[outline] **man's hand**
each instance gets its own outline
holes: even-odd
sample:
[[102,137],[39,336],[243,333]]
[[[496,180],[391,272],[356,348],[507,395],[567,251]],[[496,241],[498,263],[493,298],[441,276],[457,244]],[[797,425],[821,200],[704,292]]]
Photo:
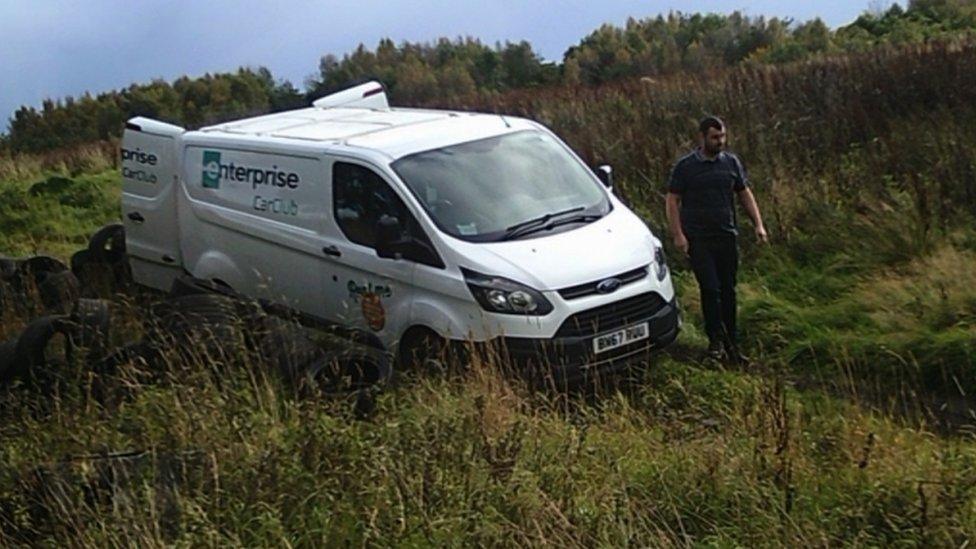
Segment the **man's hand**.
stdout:
[[758,241],[763,244],[768,243],[768,235],[766,230],[764,226],[760,224],[755,227],[755,234]]
[[679,249],[683,254],[687,256],[689,251],[689,243],[687,239],[683,233],[677,233],[674,237],[674,241],[675,247]]
[[746,210],[753,223],[756,237],[759,243],[768,243],[768,234],[764,226],[761,214],[753,194],[749,187],[745,187],[744,189],[738,192],[738,196],[742,204]]
[[666,213],[675,246],[687,257],[689,248],[689,243],[682,229],[680,218],[681,195],[674,192],[669,192],[666,197]]

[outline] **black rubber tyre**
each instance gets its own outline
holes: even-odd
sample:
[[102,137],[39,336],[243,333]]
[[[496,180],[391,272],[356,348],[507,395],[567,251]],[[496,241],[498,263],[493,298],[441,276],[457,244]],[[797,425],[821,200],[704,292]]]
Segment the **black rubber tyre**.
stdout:
[[17,308],[23,313],[29,313],[32,307],[29,305],[29,301],[35,294],[43,280],[52,274],[66,271],[67,267],[60,261],[48,256],[35,256],[19,262],[16,274],[11,278],[12,294],[18,299]]
[[0,256],[0,279],[10,279],[15,276],[23,260],[20,259],[4,257]]
[[48,311],[60,314],[66,313],[80,297],[81,287],[79,280],[71,271],[43,273],[37,287],[42,303]]
[[0,385],[3,385],[6,381],[7,372],[12,366],[16,358],[17,337],[4,342],[0,343]]
[[131,281],[131,273],[127,256],[113,263],[105,263],[95,260],[91,251],[83,248],[71,256],[71,270],[79,280],[87,296],[107,296],[112,294],[120,288],[128,285]]
[[275,317],[267,317],[262,330],[254,335],[256,342],[256,349],[259,355],[270,367],[275,370],[289,383],[297,387],[302,384],[301,379],[308,367],[324,356],[325,351],[312,336],[312,332],[297,323]]
[[69,324],[65,315],[53,315],[39,318],[28,325],[17,340],[13,364],[6,370],[3,382],[8,383],[18,377],[29,377],[45,368],[47,363],[46,350],[51,339],[56,335],[69,333]]
[[428,375],[439,375],[455,371],[463,371],[467,366],[469,359],[465,350],[461,344],[449,342],[431,330],[425,328],[420,330],[410,331],[400,345],[396,360],[396,369],[401,372],[413,371]]
[[114,264],[124,260],[126,252],[125,232],[123,224],[110,224],[101,228],[93,234],[89,241],[88,251],[91,261],[99,263]]
[[241,352],[248,348],[247,341],[244,335],[246,325],[239,312],[239,301],[227,296],[212,294],[185,295],[152,306],[152,314],[146,328],[147,340],[168,348],[173,348],[184,355],[189,356],[202,351],[212,357],[232,358],[240,356]]
[[[228,286],[217,281],[200,279],[186,274],[175,278],[170,290],[171,301],[177,299],[181,300],[189,296],[210,295],[219,296],[232,299],[235,303],[237,315],[250,326],[259,325],[265,314],[261,306],[257,301],[237,292]],[[185,303],[195,303],[191,300]]]
[[165,301],[156,305],[153,310],[166,322],[165,326],[173,328],[184,328],[186,324],[235,324],[240,322],[238,301],[232,297],[214,294],[197,294],[195,295],[187,295]]
[[98,360],[107,354],[111,320],[109,302],[104,300],[83,298],[78,300],[69,319],[71,332],[69,352],[73,353],[76,348],[87,350],[87,357],[91,360]]
[[80,278],[83,269],[92,262],[91,257],[91,252],[87,249],[82,249],[73,254],[70,259],[70,268],[73,273]]
[[56,273],[68,270],[67,266],[59,260],[49,256],[35,256],[22,261],[18,266],[17,273],[21,278],[30,277],[37,283],[45,276],[50,273]]
[[0,278],[0,316],[2,316],[7,307],[7,303],[11,296],[11,288],[4,279]]
[[306,367],[301,378],[301,389],[322,395],[345,395],[371,388],[378,388],[388,385],[392,378],[393,371],[389,357],[384,352],[360,345],[351,345],[346,348],[329,350]]

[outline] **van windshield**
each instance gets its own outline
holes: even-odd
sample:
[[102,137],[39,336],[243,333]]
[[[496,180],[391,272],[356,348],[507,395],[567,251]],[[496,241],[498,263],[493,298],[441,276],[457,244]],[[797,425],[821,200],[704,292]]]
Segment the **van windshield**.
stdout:
[[[542,132],[529,130],[475,141],[410,155],[393,163],[392,167],[421,203],[441,230],[467,241],[494,241],[533,233],[533,226],[553,215],[561,230],[578,227],[608,213],[611,206],[598,181],[554,138]],[[546,234],[557,224],[554,220],[546,230],[534,234]]]

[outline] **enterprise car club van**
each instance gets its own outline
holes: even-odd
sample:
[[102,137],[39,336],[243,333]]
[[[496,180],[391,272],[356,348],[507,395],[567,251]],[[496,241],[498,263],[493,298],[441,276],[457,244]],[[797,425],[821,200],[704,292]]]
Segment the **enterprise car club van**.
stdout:
[[138,283],[166,291],[179,274],[215,280],[249,296],[286,305],[310,319],[339,327],[399,356],[416,341],[500,341],[512,360],[551,365],[553,374],[567,379],[620,364],[620,359],[670,343],[679,331],[678,305],[660,242],[639,218],[613,195],[608,166],[594,173],[553,133],[534,121],[506,116],[445,111],[390,108],[382,85],[372,82],[319,99],[312,107],[226,123],[193,131],[141,117],[128,121],[122,145],[123,217],[133,276]]

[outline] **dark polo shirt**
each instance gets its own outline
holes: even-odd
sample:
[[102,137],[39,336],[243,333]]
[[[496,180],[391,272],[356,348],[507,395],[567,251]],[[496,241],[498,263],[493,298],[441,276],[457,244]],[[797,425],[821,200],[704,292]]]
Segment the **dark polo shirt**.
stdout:
[[699,148],[678,160],[673,169],[668,184],[668,191],[681,195],[680,217],[683,230],[688,238],[719,236],[726,234],[737,235],[736,213],[734,203],[735,193],[745,189],[749,184],[746,172],[740,160],[732,153],[723,151],[713,159],[709,160],[702,155]]

